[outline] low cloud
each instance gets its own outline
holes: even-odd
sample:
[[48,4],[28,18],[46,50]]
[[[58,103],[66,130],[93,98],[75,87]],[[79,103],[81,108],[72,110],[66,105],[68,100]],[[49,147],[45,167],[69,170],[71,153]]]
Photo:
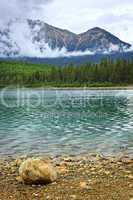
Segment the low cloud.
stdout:
[[[88,50],[83,52],[82,51],[68,52],[66,48],[64,47],[61,49],[57,48],[53,50],[53,49],[50,48],[48,44],[43,41],[40,44],[37,40],[34,44],[33,42],[33,38],[28,24],[26,20],[15,20],[10,23],[9,30],[9,35],[10,41],[12,45],[12,51],[14,52],[18,50],[19,52],[19,56],[25,57],[26,56],[30,57],[47,58],[66,57],[89,55],[92,55],[96,52],[92,52]],[[1,46],[0,44],[0,48],[3,49],[3,55],[1,55],[3,58],[4,54],[4,51],[9,52],[10,52],[10,48],[7,47],[9,46]],[[40,47],[43,47],[43,52],[40,51]],[[1,35],[1,40],[5,40],[4,39]],[[7,41],[7,38],[6,39]]]

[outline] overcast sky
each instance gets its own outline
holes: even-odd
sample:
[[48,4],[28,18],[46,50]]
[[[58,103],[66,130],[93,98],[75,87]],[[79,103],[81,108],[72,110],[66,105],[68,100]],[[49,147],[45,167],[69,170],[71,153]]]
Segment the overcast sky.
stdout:
[[16,18],[25,18],[40,19],[52,25],[62,28],[68,29],[76,33],[80,33],[88,30],[93,27],[98,26],[107,30],[119,37],[123,40],[129,42],[133,42],[133,0],[9,0],[0,0],[0,21],[4,22],[10,19]]

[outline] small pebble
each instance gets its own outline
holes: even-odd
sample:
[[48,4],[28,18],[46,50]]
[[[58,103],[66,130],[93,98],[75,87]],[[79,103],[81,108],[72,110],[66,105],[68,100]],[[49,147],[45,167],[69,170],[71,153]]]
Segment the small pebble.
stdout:
[[70,199],[73,198],[71,199],[76,199],[76,195],[70,195]]

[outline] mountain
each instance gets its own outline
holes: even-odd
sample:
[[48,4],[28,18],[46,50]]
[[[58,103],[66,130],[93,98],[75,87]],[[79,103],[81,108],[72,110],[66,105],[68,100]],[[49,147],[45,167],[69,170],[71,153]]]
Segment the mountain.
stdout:
[[12,20],[0,28],[0,57],[42,57],[40,58],[48,57],[59,57],[70,56],[83,55],[96,54],[115,53],[119,53],[124,52],[130,49],[131,45],[122,41],[121,40],[105,30],[98,27],[91,29],[84,33],[80,34],[76,34],[71,32],[67,30],[60,29],[43,22],[39,20],[31,20],[29,19],[25,20],[15,19],[17,20]]

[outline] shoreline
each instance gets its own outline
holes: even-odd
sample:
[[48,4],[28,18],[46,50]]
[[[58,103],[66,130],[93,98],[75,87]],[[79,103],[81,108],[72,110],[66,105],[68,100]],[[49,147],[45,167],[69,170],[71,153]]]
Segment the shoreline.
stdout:
[[[31,200],[35,199],[44,200],[66,200],[71,199],[82,200],[84,197],[84,200],[95,200],[97,199],[102,200],[106,199],[107,200],[129,200],[133,198],[133,159],[130,159],[128,156],[124,155],[117,157],[111,156],[107,158],[99,154],[93,153],[91,154],[85,154],[74,156],[68,156],[70,155],[53,157],[47,156],[40,156],[38,157],[42,159],[48,160],[54,164],[58,172],[58,179],[54,182],[48,185],[26,185],[19,183],[17,179],[18,175],[18,170],[21,163],[28,158],[34,156],[21,156],[17,158],[9,157],[11,158],[0,160],[0,193],[2,197],[2,200],[8,200],[6,199],[15,200],[19,200],[17,199],[26,200],[24,199]],[[34,158],[38,158],[36,155]]]
[[48,86],[21,86],[17,85],[19,86],[12,85],[8,86],[9,85],[5,86],[0,86],[0,90],[1,90],[7,87],[7,88],[12,89],[18,89],[16,88],[25,89],[38,89],[53,90],[133,90],[133,85],[129,86],[93,86],[83,87],[85,86],[77,87],[64,87]]
[[120,151],[116,153],[112,153],[108,154],[110,153],[107,154],[96,151],[84,151],[86,152],[76,153],[74,154],[70,153],[66,153],[54,154],[49,152],[47,153],[48,152],[37,153],[33,153],[27,154],[29,153],[23,154],[0,154],[0,160],[6,159],[7,160],[14,160],[19,158],[26,159],[24,158],[37,157],[43,157],[54,159],[59,158],[70,157],[75,158],[80,157],[82,160],[82,157],[87,157],[89,160],[89,157],[94,157],[98,156],[104,159],[108,159],[107,160],[110,158],[121,159],[125,157],[131,159],[132,161],[133,157],[133,153],[129,153],[124,151]]

